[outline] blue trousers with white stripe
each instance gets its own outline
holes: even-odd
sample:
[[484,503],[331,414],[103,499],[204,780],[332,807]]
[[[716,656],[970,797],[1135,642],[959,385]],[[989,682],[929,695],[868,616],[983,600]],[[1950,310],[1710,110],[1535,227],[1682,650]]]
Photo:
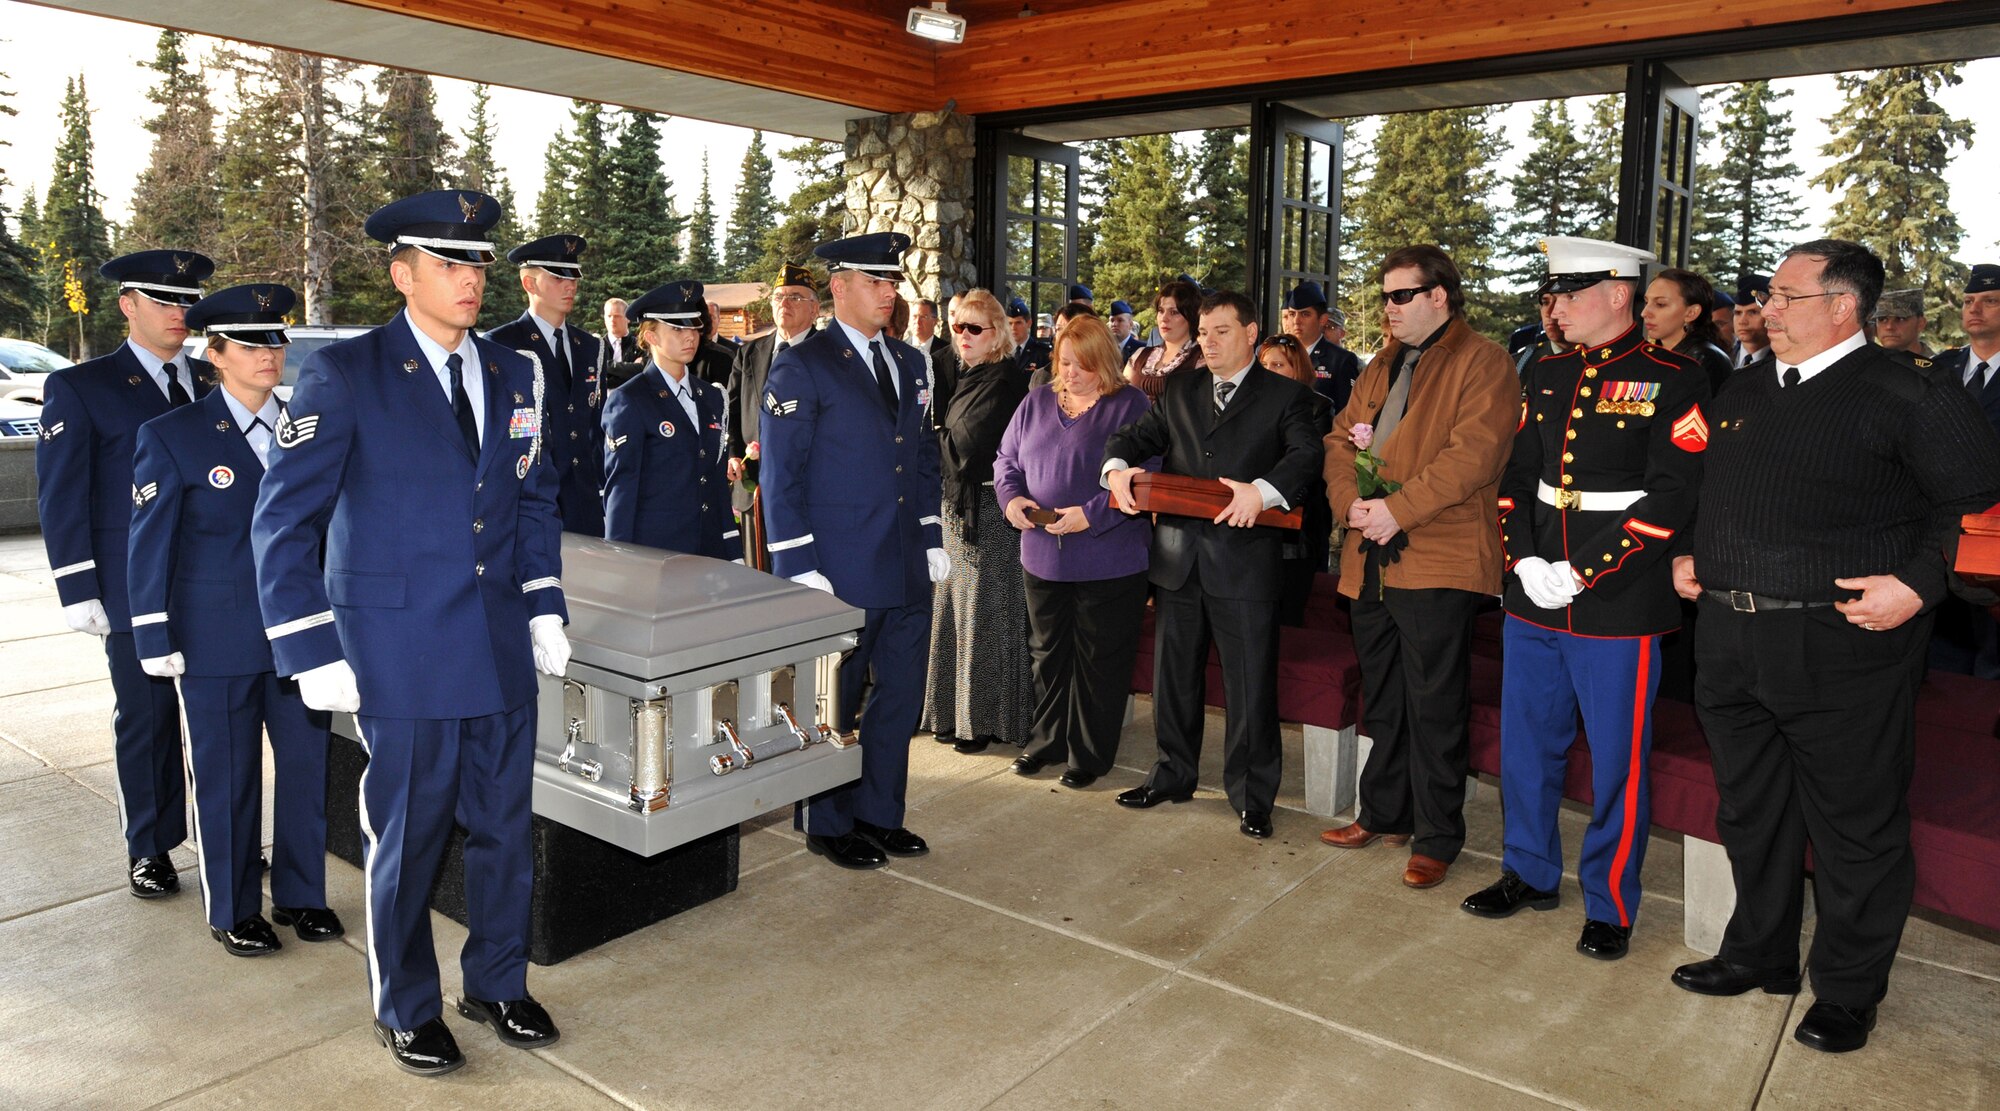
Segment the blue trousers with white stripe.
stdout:
[[463,991],[488,1002],[525,998],[532,887],[530,829],[534,749],[535,702],[513,710],[475,718],[442,720],[359,717],[357,722],[370,758],[360,784],[370,981],[376,1018],[396,1030],[411,1030],[442,1014],[442,1001],[429,916],[430,891],[454,823],[464,827],[465,900],[469,934],[461,953]]
[[274,770],[272,902],[280,907],[325,907],[325,808],[330,714],[306,708],[293,681],[268,673],[243,676],[184,676],[179,683],[187,736],[189,778],[192,782],[202,892],[208,924],[226,930],[260,910],[262,898],[259,852],[262,842],[262,758],[265,731],[269,733]]
[[1563,858],[1558,825],[1569,748],[1574,744],[1579,710],[1587,736],[1593,773],[1593,814],[1584,835],[1578,872],[1588,918],[1630,927],[1641,896],[1640,874],[1649,837],[1651,712],[1660,674],[1659,636],[1596,639],[1549,629],[1510,616],[1505,620],[1502,704],[1501,783],[1505,821],[1503,865],[1536,890],[1556,890],[1563,875]]
[[129,857],[141,858],[165,854],[186,840],[186,788],[180,715],[173,681],[148,675],[141,669],[131,632],[113,632],[104,640],[116,704],[113,727],[120,817]]

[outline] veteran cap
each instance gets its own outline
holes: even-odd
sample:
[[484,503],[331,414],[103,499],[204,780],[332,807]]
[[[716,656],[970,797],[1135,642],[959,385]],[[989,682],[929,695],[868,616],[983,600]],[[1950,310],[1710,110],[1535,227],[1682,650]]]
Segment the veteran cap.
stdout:
[[1127,301],[1120,299],[1113,301],[1108,311],[1108,315],[1132,315],[1134,311],[1133,306]]
[[1309,309],[1321,311],[1327,311],[1328,301],[1318,282],[1307,280],[1294,287],[1287,296],[1283,307],[1294,310]]
[[897,232],[879,232],[845,238],[814,247],[814,255],[826,261],[831,271],[855,270],[877,280],[901,282],[903,278],[901,255],[911,244],[910,236]]
[[1969,277],[1964,292],[1968,294],[1986,292],[2000,291],[2000,265],[1988,264],[1979,264],[1971,267]]
[[1333,327],[1346,330],[1346,319],[1344,311],[1338,308],[1329,307],[1326,311],[1328,319],[1327,323]]
[[1541,247],[1547,257],[1548,277],[1541,287],[1542,291],[1561,293],[1578,291],[1608,280],[1639,280],[1644,266],[1657,261],[1657,256],[1649,251],[1620,244],[1578,237],[1556,236],[1542,242]]
[[226,288],[200,300],[186,312],[185,324],[191,330],[204,330],[210,337],[221,336],[244,346],[272,348],[288,345],[285,317],[296,304],[296,295],[289,287],[277,284],[246,284]]
[[539,268],[557,278],[578,280],[582,277],[580,258],[587,248],[587,239],[574,235],[551,235],[525,243],[507,252],[508,260],[524,268]]
[[817,287],[815,276],[809,268],[790,263],[783,263],[778,278],[776,287],[797,286],[816,291]]
[[390,245],[392,251],[411,246],[443,260],[469,265],[484,266],[492,262],[494,248],[488,233],[501,217],[500,202],[485,193],[468,190],[437,190],[402,198],[378,209],[365,221],[364,232],[371,238]]
[[703,284],[693,280],[681,280],[657,287],[629,302],[626,312],[632,321],[655,320],[679,329],[702,329],[707,306]]
[[1924,315],[1922,290],[1912,289],[1885,291],[1879,297],[1876,308],[1871,318],[1875,320],[1885,319],[1916,318]]
[[162,304],[191,306],[203,298],[200,283],[214,273],[214,262],[207,257],[192,251],[150,250],[125,255],[106,262],[99,267],[99,274],[106,279],[118,282],[120,293],[131,290]]

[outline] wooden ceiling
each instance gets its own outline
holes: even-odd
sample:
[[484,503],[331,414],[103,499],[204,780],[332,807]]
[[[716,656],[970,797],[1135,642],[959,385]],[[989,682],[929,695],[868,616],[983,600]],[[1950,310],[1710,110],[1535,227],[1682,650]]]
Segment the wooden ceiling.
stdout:
[[968,18],[966,43],[944,47],[905,34],[903,0],[342,0],[352,4],[884,112],[928,110],[955,100],[958,111],[980,114],[1626,43],[1861,14],[1953,5],[1925,0],[1542,0],[1529,11],[1522,0],[1423,0],[1289,4],[1256,0],[1028,0],[1036,15],[1020,19],[1018,0],[953,0],[949,9]]

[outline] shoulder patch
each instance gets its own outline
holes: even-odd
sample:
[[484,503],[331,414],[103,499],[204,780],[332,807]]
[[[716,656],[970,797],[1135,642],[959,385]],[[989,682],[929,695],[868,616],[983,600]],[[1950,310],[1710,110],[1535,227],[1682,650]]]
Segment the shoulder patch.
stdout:
[[42,428],[40,435],[45,440],[52,440],[63,432],[65,427],[65,422],[58,421],[53,424]]
[[320,420],[320,414],[305,414],[297,415],[287,412],[281,415],[274,432],[274,441],[278,447],[288,449],[308,441],[316,435],[317,425]]
[[780,402],[773,393],[767,392],[764,398],[763,407],[766,412],[775,416],[788,416],[796,411],[798,404],[796,400]]
[[134,507],[143,507],[156,497],[158,492],[157,483],[149,482],[142,486],[135,484],[132,492]]
[[1700,452],[1706,449],[1709,438],[1708,426],[1697,404],[1672,424],[1671,439],[1675,445],[1688,452]]

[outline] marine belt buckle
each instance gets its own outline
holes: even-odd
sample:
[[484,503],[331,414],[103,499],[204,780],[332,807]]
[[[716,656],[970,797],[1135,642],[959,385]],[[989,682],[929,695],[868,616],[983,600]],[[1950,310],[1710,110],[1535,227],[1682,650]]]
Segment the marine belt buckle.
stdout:
[[1580,492],[1566,489],[1555,490],[1555,506],[1560,510],[1580,510],[1582,500]]
[[1756,613],[1755,596],[1749,592],[1731,590],[1729,594],[1730,603],[1733,610],[1742,613]]

